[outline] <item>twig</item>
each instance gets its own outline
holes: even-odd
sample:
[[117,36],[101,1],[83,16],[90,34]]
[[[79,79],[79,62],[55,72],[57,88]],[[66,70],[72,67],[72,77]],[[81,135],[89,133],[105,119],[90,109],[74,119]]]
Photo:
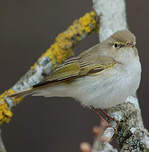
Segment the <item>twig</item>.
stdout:
[[[96,31],[98,25],[98,21],[99,21],[95,11],[90,11],[92,12],[87,13],[82,17],[79,19],[74,21],[72,25],[65,31],[57,36],[55,41],[52,46],[48,49],[46,51],[30,69],[13,87],[6,91],[1,95],[0,96],[0,125],[4,122],[8,123],[13,115],[10,109],[20,102],[23,98],[24,97],[16,98],[8,98],[7,96],[14,93],[25,89],[30,87],[35,84],[36,84],[40,81],[60,64],[64,62],[65,59],[73,55],[73,48],[82,40],[92,33]],[[5,148],[0,135],[0,152],[6,152]]]
[[48,75],[53,70],[60,64],[64,62],[65,59],[73,55],[73,49],[78,43],[89,35],[93,32],[95,32],[98,26],[98,21],[99,21],[95,11],[90,11],[92,12],[87,13],[82,17],[79,19],[74,21],[72,25],[65,31],[57,36],[55,41],[51,46],[50,48],[46,50],[46,52],[42,54],[42,55],[37,61],[23,77],[11,88],[3,93],[0,97],[0,123],[6,122],[10,122],[9,121],[12,116],[11,108],[13,107],[20,102],[23,98],[24,97],[14,98],[8,98],[7,96],[30,87],[38,83]]

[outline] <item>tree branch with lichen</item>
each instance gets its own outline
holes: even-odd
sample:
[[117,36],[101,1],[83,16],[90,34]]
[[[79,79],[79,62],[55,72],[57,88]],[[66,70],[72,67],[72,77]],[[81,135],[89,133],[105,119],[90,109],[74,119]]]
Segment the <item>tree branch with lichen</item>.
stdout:
[[[8,98],[8,96],[15,93],[19,91],[21,91],[34,85],[38,83],[44,79],[46,75],[50,74],[50,72],[54,70],[58,65],[62,63],[68,58],[73,55],[73,49],[80,41],[84,39],[89,35],[97,30],[98,24],[98,16],[97,16],[95,11],[90,11],[92,12],[87,13],[79,19],[75,20],[72,25],[67,28],[64,32],[59,34],[56,38],[55,42],[50,46],[50,48],[45,51],[37,61],[21,79],[11,88],[5,91],[4,93],[0,95],[0,124],[4,123],[8,123],[13,115],[11,111],[12,107],[14,107],[22,101],[24,97],[14,98]],[[0,152],[6,152],[2,139],[0,134]]]
[[41,55],[41,56],[24,76],[11,88],[3,93],[0,97],[0,103],[1,101],[0,108],[0,123],[6,122],[10,122],[9,121],[12,116],[11,108],[15,106],[22,101],[23,97],[15,98],[8,98],[8,96],[17,92],[21,91],[34,85],[38,83],[43,80],[46,76],[60,64],[64,62],[67,58],[73,55],[73,48],[82,40],[95,31],[96,31],[98,24],[98,18],[96,14],[96,12],[92,11],[88,13],[87,13],[82,17],[79,19],[74,21],[72,25],[66,30],[62,33],[61,33],[57,36],[55,41],[46,52]]

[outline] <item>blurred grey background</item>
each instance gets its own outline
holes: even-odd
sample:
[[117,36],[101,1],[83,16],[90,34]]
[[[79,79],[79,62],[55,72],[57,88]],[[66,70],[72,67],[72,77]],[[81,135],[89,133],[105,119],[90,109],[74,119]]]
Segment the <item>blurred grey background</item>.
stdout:
[[[74,19],[78,18],[86,12],[91,11],[91,0],[46,0],[1,0],[0,11],[0,85],[1,93],[6,89],[10,88],[29,68],[36,60],[54,41],[57,34],[63,31],[72,23]],[[69,152],[67,151],[75,152],[79,151],[79,144],[84,141],[92,143],[93,139],[92,131],[92,127],[99,124],[99,121],[93,112],[86,108],[83,108],[81,105],[70,98],[54,98],[32,97],[28,97],[13,109],[14,115],[9,125],[2,125],[2,135],[8,152],[47,152],[51,151],[58,152]],[[142,1],[138,0],[132,1],[127,1],[127,9],[128,21],[130,28],[137,36],[137,45],[141,59],[143,71],[142,76],[142,80],[139,92],[140,106],[141,106],[144,123],[146,128],[149,129],[149,123],[148,119],[149,111],[148,109],[149,105],[148,101],[149,69],[148,67],[149,63],[149,41],[148,43],[149,23],[148,17],[149,15],[149,1]],[[83,50],[88,48],[97,43],[98,39],[97,35],[93,34],[83,41],[81,43],[76,49],[76,54]]]

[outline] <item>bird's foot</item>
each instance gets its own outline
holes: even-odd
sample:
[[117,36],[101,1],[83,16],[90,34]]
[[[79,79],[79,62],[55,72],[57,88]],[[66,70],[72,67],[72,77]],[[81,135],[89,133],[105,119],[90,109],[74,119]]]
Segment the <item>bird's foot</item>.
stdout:
[[96,136],[98,131],[98,135],[99,135],[102,142],[109,142],[113,139],[116,134],[119,123],[118,121],[111,117],[104,111],[103,110],[98,108],[98,109],[91,106],[91,108],[96,114],[101,121],[101,123],[100,127],[97,128],[96,126],[93,130],[93,132],[96,132]]

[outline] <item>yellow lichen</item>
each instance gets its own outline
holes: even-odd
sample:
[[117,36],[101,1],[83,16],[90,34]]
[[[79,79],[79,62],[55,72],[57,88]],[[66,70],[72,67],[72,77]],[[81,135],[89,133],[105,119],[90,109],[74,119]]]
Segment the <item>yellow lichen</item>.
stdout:
[[[90,13],[86,13],[84,16],[79,19],[74,21],[72,25],[65,31],[57,36],[55,42],[51,46],[50,48],[46,50],[46,52],[42,54],[42,55],[38,60],[39,62],[42,57],[46,57],[49,58],[52,63],[52,67],[54,70],[57,66],[65,61],[65,59],[73,55],[73,50],[74,46],[92,32],[95,31],[96,31],[98,23],[97,25],[97,23],[96,12],[92,11]],[[16,93],[13,89],[9,89],[9,90],[4,92],[0,97],[0,123],[6,122],[10,122],[9,121],[12,116],[12,113],[8,107],[7,103],[5,102],[5,98],[10,95]],[[23,98],[24,97],[20,97],[18,98],[11,98],[13,103],[15,104],[20,102]],[[32,67],[31,65],[31,70],[35,69],[38,64],[38,62],[36,62]]]
[[[16,91],[14,91],[11,87],[10,89],[6,91],[5,96],[6,98],[8,96],[16,93]],[[15,102],[17,104],[21,103],[19,102],[25,97],[19,97],[15,98],[12,98],[13,102]]]
[[[0,124],[4,122],[8,123],[10,120],[12,116],[13,115],[11,111],[8,107],[7,103],[5,102],[5,98],[6,98],[10,95],[16,93],[13,89],[10,89],[6,91],[2,94],[1,93],[0,100]],[[24,97],[21,97],[17,98],[13,98],[12,101],[16,103],[14,104],[19,103],[20,103],[20,102],[23,98]]]
[[87,14],[86,12],[85,16],[80,18],[80,20],[79,20],[82,26],[88,26],[91,22],[91,17],[88,12]]
[[[63,63],[66,58],[73,55],[73,48],[78,42],[84,38],[84,34],[88,35],[90,33],[96,30],[97,23],[96,22],[96,12],[94,11],[89,12],[91,13],[87,13],[82,17],[78,20],[75,20],[71,26],[65,31],[64,32],[59,34],[56,38],[56,40],[52,46],[48,49],[47,50],[38,60],[39,61],[43,56],[46,57],[50,58],[51,61],[53,65],[53,67],[51,68],[55,69],[59,64]],[[31,67],[31,69],[35,68],[37,64],[33,64],[35,65]]]
[[32,65],[30,69],[32,70],[36,68],[35,67],[37,66],[37,64],[36,62],[33,66]]
[[0,124],[4,122],[8,123],[10,120],[13,114],[12,113],[5,102],[4,98],[0,96]]
[[96,14],[93,12],[89,13],[86,13],[85,16],[81,17],[79,20],[79,21],[81,25],[82,30],[83,30],[88,33],[92,32],[91,31],[91,29],[90,24],[93,23],[91,24],[96,25],[96,23],[95,19],[91,18]]

